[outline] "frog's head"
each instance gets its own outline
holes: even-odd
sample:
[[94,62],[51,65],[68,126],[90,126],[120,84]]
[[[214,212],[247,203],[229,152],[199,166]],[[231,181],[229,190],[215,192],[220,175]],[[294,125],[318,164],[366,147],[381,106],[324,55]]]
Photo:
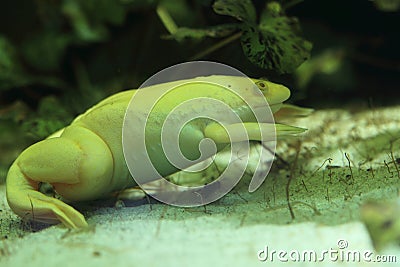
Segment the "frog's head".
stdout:
[[210,75],[212,76],[203,76],[197,77],[189,81],[195,81],[210,82],[218,84],[228,88],[236,88],[239,93],[243,95],[248,99],[253,96],[256,96],[255,101],[259,101],[258,97],[260,96],[258,92],[256,94],[252,94],[250,88],[255,86],[251,83],[254,83],[262,93],[271,108],[272,114],[279,110],[283,102],[290,97],[290,90],[285,86],[261,79],[257,79],[240,76],[238,76]]
[[278,84],[268,81],[260,79],[252,79],[254,78],[250,79],[253,81],[262,93],[269,104],[270,108],[273,113],[274,113],[281,108],[282,103],[290,97],[290,90],[286,87],[282,85]]

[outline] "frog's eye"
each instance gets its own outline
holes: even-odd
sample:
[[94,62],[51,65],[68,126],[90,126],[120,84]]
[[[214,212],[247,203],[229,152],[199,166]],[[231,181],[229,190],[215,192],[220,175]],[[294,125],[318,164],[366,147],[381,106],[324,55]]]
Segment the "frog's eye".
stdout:
[[268,90],[268,87],[266,82],[264,81],[257,81],[256,84],[259,89],[264,92]]

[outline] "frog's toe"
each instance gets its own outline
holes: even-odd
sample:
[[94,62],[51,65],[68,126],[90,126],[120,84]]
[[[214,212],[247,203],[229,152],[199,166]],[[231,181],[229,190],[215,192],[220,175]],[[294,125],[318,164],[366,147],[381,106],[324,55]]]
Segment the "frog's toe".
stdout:
[[44,194],[38,191],[39,188],[38,183],[26,177],[17,163],[14,163],[11,167],[8,173],[6,183],[6,194],[8,203],[11,208],[16,214],[25,219],[29,219],[36,221],[53,224],[61,222],[68,228],[82,228],[88,226],[82,214],[80,213],[72,207],[58,199],[44,195]]
[[46,197],[43,199],[35,199],[33,202],[36,204],[33,208],[32,217],[34,220],[41,221],[49,223],[54,223],[61,222],[68,228],[74,229],[87,227],[88,225],[83,215],[72,207],[57,199]]
[[83,215],[72,207],[57,199],[50,197],[48,197],[37,191],[29,190],[29,192],[21,192],[16,196],[10,196],[8,197],[10,205],[15,212],[23,218],[27,218],[36,221],[52,224],[62,222],[66,227],[74,229],[87,227],[88,225]]

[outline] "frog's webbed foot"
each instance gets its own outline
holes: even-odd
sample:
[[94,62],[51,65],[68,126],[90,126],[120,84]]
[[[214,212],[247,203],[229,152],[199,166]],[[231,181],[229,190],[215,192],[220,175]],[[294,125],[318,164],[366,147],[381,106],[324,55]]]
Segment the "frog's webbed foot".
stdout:
[[32,220],[39,221],[46,223],[52,224],[60,222],[64,224],[68,228],[76,229],[79,228],[84,228],[88,226],[87,222],[82,214],[69,205],[57,199],[49,197],[42,197],[41,193],[35,192],[35,194],[28,193],[28,196],[32,209],[30,212]]
[[[35,189],[35,183],[28,180],[22,179],[15,180],[11,178],[7,178],[10,180],[7,184],[7,199],[10,206],[14,212],[22,218],[50,224],[61,222],[68,228],[82,228],[88,226],[83,215],[72,207],[62,201],[45,195]],[[8,177],[23,177],[23,176],[18,165],[14,164],[10,169]]]

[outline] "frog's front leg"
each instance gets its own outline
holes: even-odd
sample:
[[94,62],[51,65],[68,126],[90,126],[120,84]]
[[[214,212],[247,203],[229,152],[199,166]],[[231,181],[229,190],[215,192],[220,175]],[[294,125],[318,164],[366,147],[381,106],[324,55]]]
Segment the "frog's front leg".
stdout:
[[[217,143],[224,143],[237,142],[249,140],[260,141],[272,141],[276,139],[284,138],[290,136],[304,132],[306,129],[298,127],[288,125],[280,124],[260,123],[254,122],[247,122],[245,123],[239,123],[222,126],[221,124],[216,123],[212,123],[208,125],[205,129],[204,133],[206,137],[210,138]],[[241,134],[241,129],[245,130],[247,134],[245,135]]]
[[56,192],[67,200],[74,201],[90,200],[100,196],[109,189],[113,175],[113,159],[109,148],[99,136],[84,127],[76,126],[71,126],[66,128],[61,137],[47,139],[31,146],[22,153],[13,164],[8,173],[6,183],[7,200],[13,211],[21,217],[48,223],[54,223],[61,222],[69,228],[80,228],[88,226],[82,214],[70,206],[58,199],[46,196],[38,191],[39,182],[47,182],[54,186]]
[[[244,122],[246,123],[229,124],[224,127],[220,124],[216,123],[212,123],[207,126],[204,131],[204,136],[211,139],[218,144],[224,144],[234,142],[248,141],[252,140],[257,141],[271,141],[277,138],[282,138],[303,132],[306,129],[282,124],[257,123],[253,122]],[[193,165],[186,169],[167,177],[167,180],[181,186],[201,186],[212,182],[217,179],[228,164],[232,163],[232,158],[227,161],[227,158],[223,156],[224,150],[218,153],[213,157]],[[245,135],[240,134],[240,128],[242,128],[246,131]],[[240,156],[236,154],[236,160],[240,158]],[[229,152],[229,146],[227,151],[225,148],[225,152]],[[203,171],[195,171],[200,169]]]
[[[204,128],[204,137],[212,139],[216,144],[228,144],[232,142],[237,142],[253,140],[256,141],[271,141],[277,138],[282,138],[303,132],[307,129],[281,124],[260,123],[252,122],[246,122],[244,123],[230,124],[222,126],[220,123],[211,123]],[[192,187],[201,186],[213,182],[221,173],[219,172],[226,168],[217,166],[218,158],[221,154],[221,152],[211,158],[207,159],[169,176],[165,178],[174,184],[186,187]],[[165,189],[165,183],[159,179],[141,185],[141,188],[145,188],[146,192],[150,192],[155,195],[159,192],[167,190],[171,190],[171,187]],[[137,188],[132,189],[126,189],[119,193],[119,198],[124,199],[136,200],[146,195]],[[243,129],[247,132],[244,136],[239,129]],[[192,132],[192,136],[199,136]],[[203,171],[195,171],[200,169]]]

